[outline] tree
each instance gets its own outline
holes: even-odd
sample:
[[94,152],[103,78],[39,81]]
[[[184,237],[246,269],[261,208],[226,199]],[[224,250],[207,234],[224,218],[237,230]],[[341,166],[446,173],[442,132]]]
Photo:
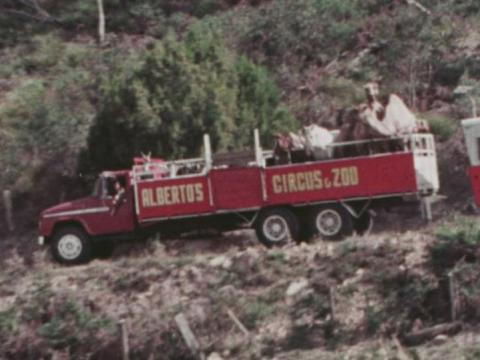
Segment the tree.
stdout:
[[130,166],[132,157],[151,150],[154,155],[170,158],[197,156],[202,146],[202,136],[205,132],[210,134],[214,150],[221,150],[229,147],[242,148],[252,145],[254,128],[260,128],[263,140],[271,140],[273,132],[283,129],[291,129],[294,125],[293,119],[281,105],[278,91],[265,70],[251,63],[245,58],[237,58],[223,46],[217,35],[205,33],[201,35],[193,29],[185,37],[185,41],[179,41],[172,35],[131,59],[107,76],[102,86],[102,96],[99,112],[89,138],[89,149],[82,162],[92,170],[126,167]]
[[98,12],[99,21],[98,19],[98,24],[99,44],[103,44],[105,40],[105,15],[104,11],[103,0],[97,0]]

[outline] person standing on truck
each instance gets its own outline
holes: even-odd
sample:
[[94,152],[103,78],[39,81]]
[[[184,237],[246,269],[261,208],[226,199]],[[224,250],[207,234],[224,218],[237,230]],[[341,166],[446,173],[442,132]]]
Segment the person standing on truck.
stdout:
[[120,206],[124,198],[125,198],[126,192],[124,187],[119,179],[116,179],[114,186],[116,193],[113,198],[112,204],[111,215],[115,215],[116,212]]

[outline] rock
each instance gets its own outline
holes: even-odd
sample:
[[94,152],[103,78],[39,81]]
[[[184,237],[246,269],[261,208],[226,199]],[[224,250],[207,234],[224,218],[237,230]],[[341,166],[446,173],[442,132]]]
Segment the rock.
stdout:
[[207,323],[208,319],[207,309],[209,305],[209,303],[207,299],[199,299],[197,300],[193,300],[189,307],[189,311],[188,315],[197,322],[201,324]]
[[232,285],[226,285],[224,286],[218,290],[218,293],[223,297],[228,299],[232,299],[236,297],[238,295],[239,291]]
[[212,353],[208,356],[207,360],[223,360],[223,359],[218,353],[214,352]]
[[435,345],[439,345],[443,344],[448,341],[448,336],[443,334],[439,334],[441,335],[437,335],[433,340],[433,342]]
[[303,290],[307,288],[309,284],[307,279],[305,278],[301,278],[289,284],[289,286],[286,291],[286,296],[289,297],[293,297],[300,293]]
[[202,281],[203,277],[202,271],[197,267],[195,266],[189,266],[191,267],[187,268],[187,275],[194,281],[198,282]]
[[232,265],[232,263],[231,259],[224,255],[221,255],[214,258],[210,261],[209,265],[213,267],[220,267],[226,270],[230,269]]
[[260,257],[259,251],[253,248],[248,248],[248,249],[234,256],[233,260],[232,269],[239,273],[247,273],[256,269],[258,265],[258,261]]
[[232,334],[228,336],[226,336],[223,340],[223,347],[225,350],[229,350],[231,353],[235,352],[245,344],[245,338],[243,334]]

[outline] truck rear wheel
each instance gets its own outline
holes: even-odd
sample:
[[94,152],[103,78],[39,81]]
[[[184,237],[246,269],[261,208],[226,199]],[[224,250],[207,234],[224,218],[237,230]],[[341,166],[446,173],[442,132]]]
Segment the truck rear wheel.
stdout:
[[68,226],[60,229],[54,233],[51,245],[52,256],[59,262],[67,265],[71,265],[83,263],[89,261],[92,253],[92,246],[91,241],[83,229],[75,226]]
[[330,240],[338,240],[344,237],[352,235],[353,231],[353,223],[352,218],[348,211],[343,207],[339,205],[331,205],[327,206],[317,207],[312,210],[310,217],[309,225],[311,232],[322,237],[322,238]]
[[257,221],[256,228],[257,237],[264,245],[268,247],[285,245],[291,241],[295,241],[298,239],[299,231],[299,224],[297,219],[291,211],[285,208],[278,208],[267,210],[261,213]]

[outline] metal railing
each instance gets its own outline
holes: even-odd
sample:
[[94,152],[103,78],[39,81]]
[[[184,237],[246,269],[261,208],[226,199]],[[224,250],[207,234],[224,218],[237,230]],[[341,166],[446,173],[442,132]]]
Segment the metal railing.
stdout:
[[[387,138],[379,138],[332,143],[326,147],[330,154],[329,158],[323,159],[318,161],[335,159],[334,152],[342,149],[347,150],[353,147],[360,151],[355,155],[342,156],[342,158],[349,157],[369,156],[378,154],[408,152],[413,152],[415,156],[426,157],[436,156],[434,139],[432,134],[412,134],[410,135]],[[206,147],[205,156],[196,158],[175,160],[162,162],[148,162],[142,165],[134,165],[132,176],[135,181],[147,181],[162,178],[170,178],[196,176],[206,174],[212,166],[212,158],[208,136],[206,136],[205,143]],[[255,135],[255,149],[256,161],[248,163],[248,166],[257,166],[264,167],[268,158],[274,157],[274,150],[265,150],[261,148],[257,132]]]

